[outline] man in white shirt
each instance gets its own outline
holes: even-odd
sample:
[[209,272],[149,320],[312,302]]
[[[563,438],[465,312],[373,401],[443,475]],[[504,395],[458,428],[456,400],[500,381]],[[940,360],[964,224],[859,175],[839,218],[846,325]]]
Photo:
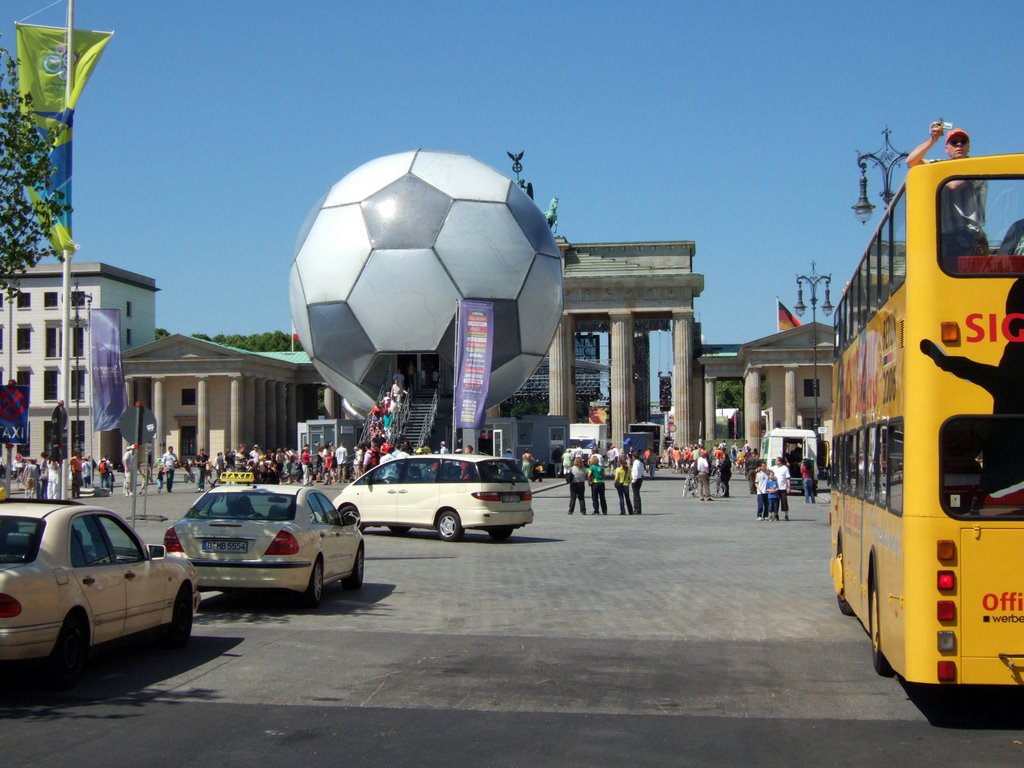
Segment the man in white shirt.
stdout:
[[339,443],[335,451],[335,466],[339,474],[339,478],[341,482],[348,482],[348,451],[344,444]]
[[789,521],[788,512],[788,495],[790,484],[790,472],[783,457],[777,457],[776,461],[775,476],[779,486],[780,509],[785,515],[785,520]]
[[712,501],[710,490],[710,466],[705,452],[701,450],[696,461],[697,477],[700,496],[700,501]]
[[638,515],[642,514],[642,505],[640,491],[643,482],[644,474],[644,463],[638,454],[631,454],[632,459],[631,472],[631,487],[634,513]]
[[162,455],[161,460],[165,469],[165,480],[166,490],[168,494],[172,492],[175,470],[179,463],[177,455],[175,454],[173,446],[168,446],[165,453]]

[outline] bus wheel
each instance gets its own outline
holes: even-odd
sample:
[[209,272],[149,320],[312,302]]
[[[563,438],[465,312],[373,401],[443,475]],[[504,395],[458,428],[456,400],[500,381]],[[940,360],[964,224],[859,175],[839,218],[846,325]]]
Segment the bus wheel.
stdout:
[[877,587],[872,583],[869,598],[869,630],[872,648],[872,664],[877,674],[884,677],[893,677],[894,671],[883,653],[881,646],[879,599]]
[[[843,588],[841,592],[837,593],[837,601],[840,612],[846,616],[854,616],[855,612],[845,599],[845,574],[843,574]],[[843,564],[842,541],[840,538],[837,548],[837,561],[842,574]]]

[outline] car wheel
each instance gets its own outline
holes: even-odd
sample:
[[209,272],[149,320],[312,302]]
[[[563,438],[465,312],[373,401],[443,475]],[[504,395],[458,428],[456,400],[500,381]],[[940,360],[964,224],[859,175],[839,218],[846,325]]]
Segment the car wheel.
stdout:
[[301,600],[303,606],[309,608],[317,608],[322,598],[324,586],[323,580],[324,575],[322,558],[318,557],[315,562],[311,572],[309,582]]
[[164,642],[167,647],[174,648],[185,647],[190,637],[193,625],[194,615],[191,590],[189,584],[183,584],[179,590],[173,606],[171,621],[167,628]]
[[388,527],[391,532],[396,535],[402,535],[406,534],[410,530],[410,526],[393,525]]
[[343,588],[347,590],[353,590],[361,588],[364,576],[364,550],[361,545],[357,551],[352,573],[342,581]]
[[69,614],[63,623],[55,645],[48,660],[50,682],[54,688],[66,689],[75,685],[83,674],[88,655],[88,630],[85,622],[78,614]]
[[488,533],[493,540],[500,541],[508,539],[512,535],[514,528],[513,526],[500,526],[486,529]]
[[452,510],[445,510],[438,516],[437,525],[437,530],[440,538],[445,541],[458,541],[462,539],[464,532],[460,517],[456,511]]

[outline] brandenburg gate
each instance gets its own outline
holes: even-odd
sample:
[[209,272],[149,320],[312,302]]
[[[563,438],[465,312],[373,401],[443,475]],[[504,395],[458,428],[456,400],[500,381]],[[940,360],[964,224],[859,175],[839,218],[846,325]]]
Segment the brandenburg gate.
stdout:
[[637,344],[648,348],[647,332],[672,328],[672,391],[677,443],[686,444],[697,440],[700,430],[701,376],[694,359],[700,336],[699,323],[694,323],[694,300],[704,289],[704,276],[693,272],[694,241],[574,244],[560,236],[556,239],[562,252],[564,268],[564,311],[549,351],[549,413],[567,416],[571,422],[576,419],[575,334],[592,328],[609,332],[610,402],[610,439],[621,446],[628,424],[638,421],[638,397],[649,398],[649,389],[638,390],[637,383],[648,384],[649,372],[636,369]]

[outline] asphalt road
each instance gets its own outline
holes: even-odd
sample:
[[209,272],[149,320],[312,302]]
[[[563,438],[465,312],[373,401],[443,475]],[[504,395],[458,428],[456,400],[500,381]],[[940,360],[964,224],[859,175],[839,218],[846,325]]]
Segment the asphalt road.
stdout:
[[[171,653],[149,645],[111,651],[93,659],[82,684],[65,695],[36,690],[27,672],[7,674],[0,686],[0,735],[5,763],[14,766],[174,765],[227,766],[302,762],[332,765],[655,766],[943,765],[1018,766],[1024,762],[1024,692],[1015,689],[933,690],[877,677],[871,668],[867,636],[857,621],[839,614],[827,572],[827,506],[792,502],[791,522],[757,523],[747,489],[735,483],[736,498],[708,503],[680,499],[678,478],[664,473],[644,485],[645,515],[619,517],[614,501],[609,516],[566,516],[568,491],[551,479],[535,488],[536,523],[502,543],[471,531],[461,544],[442,543],[429,533],[367,535],[366,583],[358,592],[331,588],[318,611],[300,610],[286,594],[206,594],[189,647]],[[137,526],[148,542],[159,542],[166,525],[156,517],[176,518],[195,497],[191,486],[178,484],[176,493],[150,496],[136,508]],[[130,501],[119,495],[102,501],[131,519]]]

